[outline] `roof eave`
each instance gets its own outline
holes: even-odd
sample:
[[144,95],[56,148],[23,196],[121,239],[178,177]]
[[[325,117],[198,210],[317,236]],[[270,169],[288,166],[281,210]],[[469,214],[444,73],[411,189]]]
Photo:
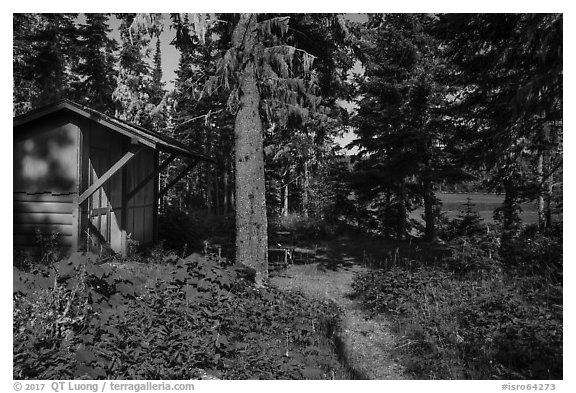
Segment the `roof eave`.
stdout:
[[205,161],[212,162],[216,162],[212,158],[205,156],[190,149],[185,146],[179,146],[180,143],[167,141],[165,136],[153,135],[146,137],[145,133],[150,133],[150,131],[137,126],[126,124],[96,111],[85,108],[80,105],[68,100],[62,100],[51,105],[43,107],[19,116],[13,119],[13,127],[21,126],[42,117],[56,112],[65,109],[69,110],[82,116],[90,119],[102,125],[126,136],[137,142],[154,149],[191,158],[198,158]]

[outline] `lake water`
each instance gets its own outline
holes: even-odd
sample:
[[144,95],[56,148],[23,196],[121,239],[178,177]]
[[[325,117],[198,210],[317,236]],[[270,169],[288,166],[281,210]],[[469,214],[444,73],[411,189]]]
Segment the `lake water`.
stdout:
[[[494,223],[493,211],[502,205],[504,200],[504,195],[480,193],[437,193],[436,196],[442,203],[442,211],[446,214],[448,218],[453,219],[457,217],[468,208],[466,206],[469,197],[472,205],[472,210],[476,211],[483,220],[487,223]],[[525,225],[539,222],[536,202],[521,204],[521,210],[520,217]],[[410,213],[409,217],[423,222],[422,214],[424,214],[424,208],[420,208]]]

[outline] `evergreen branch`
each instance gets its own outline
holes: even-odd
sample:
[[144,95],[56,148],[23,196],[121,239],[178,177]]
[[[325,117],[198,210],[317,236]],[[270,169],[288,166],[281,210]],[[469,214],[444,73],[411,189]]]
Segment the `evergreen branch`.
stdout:
[[289,45],[276,45],[268,47],[264,48],[267,50],[280,49],[291,49],[295,51],[296,52],[301,52],[301,53],[310,57],[314,59],[314,60],[317,59],[317,56],[315,56],[302,49]]

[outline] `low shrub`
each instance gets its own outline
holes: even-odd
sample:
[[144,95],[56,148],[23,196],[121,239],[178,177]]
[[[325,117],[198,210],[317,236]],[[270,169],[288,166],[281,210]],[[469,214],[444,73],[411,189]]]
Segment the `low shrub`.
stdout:
[[499,254],[500,246],[500,239],[496,232],[471,236],[464,236],[458,237],[447,243],[450,252],[444,259],[445,266],[450,271],[455,273],[458,277],[463,278],[468,277],[478,279],[501,277],[503,273],[503,265]]
[[62,246],[62,236],[58,231],[42,232],[39,228],[35,228],[35,243],[34,247],[28,247],[24,249],[14,249],[13,258],[13,265],[24,271],[34,270],[35,266],[41,265],[43,266],[52,264],[63,258],[67,251],[65,247]]
[[387,270],[371,271],[356,277],[353,286],[365,309],[373,315],[384,313],[390,317],[402,339],[402,356],[409,372],[420,378],[461,379],[561,379],[563,374],[562,362],[563,332],[561,268],[556,267],[562,252],[556,239],[540,235],[528,237],[523,235],[514,241],[516,264],[507,265],[508,261],[500,256],[501,248],[497,235],[487,234],[468,237],[460,237],[449,243],[451,254],[441,265],[429,266],[422,263],[406,261]]
[[14,360],[13,375],[15,379],[61,379],[78,378],[101,379],[195,379],[200,368],[221,379],[320,379],[331,378],[338,365],[334,354],[326,343],[326,338],[338,323],[339,310],[332,302],[308,301],[299,293],[287,293],[268,288],[255,289],[240,266],[224,268],[216,260],[196,255],[183,259],[173,254],[164,255],[164,265],[142,264],[142,271],[122,264],[99,264],[91,256],[75,255],[35,274],[14,270]]
[[510,271],[525,275],[541,275],[552,281],[557,283],[562,281],[563,259],[563,241],[560,223],[556,228],[549,232],[545,233],[538,232],[534,227],[528,227],[523,230],[518,237],[513,238],[502,244],[501,251],[505,264]]

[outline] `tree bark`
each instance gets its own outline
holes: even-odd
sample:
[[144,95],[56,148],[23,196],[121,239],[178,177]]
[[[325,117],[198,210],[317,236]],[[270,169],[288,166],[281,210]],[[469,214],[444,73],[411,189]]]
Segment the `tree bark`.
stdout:
[[236,174],[235,178],[236,198],[236,261],[255,269],[255,284],[260,287],[268,278],[268,264],[267,225],[265,191],[263,142],[263,133],[262,124],[259,112],[260,98],[256,76],[256,66],[252,59],[251,53],[256,42],[256,16],[252,14],[241,14],[240,19],[235,27],[232,37],[232,46],[244,52],[240,54],[244,67],[240,70],[239,81],[240,105],[235,121],[235,154]]
[[213,212],[213,196],[214,194],[212,190],[213,184],[212,171],[212,167],[210,167],[206,174],[206,205],[207,213],[211,215]]
[[432,182],[428,178],[424,182],[424,204],[425,226],[425,241],[432,241],[436,240],[435,214],[434,213],[434,198]]
[[281,214],[283,217],[287,217],[289,213],[289,185],[287,184],[282,187],[281,195],[282,193],[282,207]]
[[386,237],[391,237],[393,236],[392,225],[390,218],[390,209],[392,197],[392,194],[389,188],[388,189],[387,187],[385,200],[386,200],[385,208],[383,218],[383,226],[385,229],[385,233]]
[[215,213],[217,216],[221,216],[222,212],[222,207],[220,191],[220,181],[218,173],[218,172],[217,168],[214,172],[213,182],[214,198],[215,204],[214,209]]
[[405,180],[402,180],[400,187],[398,196],[399,200],[398,205],[398,211],[397,234],[397,240],[402,240],[406,239],[407,235],[407,220],[406,197],[406,187]]
[[308,192],[309,184],[309,173],[307,159],[306,157],[303,163],[303,173],[302,196],[302,210],[303,216],[307,218],[309,215],[309,208],[308,210],[309,202],[309,190]]
[[229,214],[230,208],[229,210],[230,204],[230,192],[229,187],[230,189],[229,180],[229,169],[228,160],[226,157],[224,161],[223,185],[223,213],[225,216]]

